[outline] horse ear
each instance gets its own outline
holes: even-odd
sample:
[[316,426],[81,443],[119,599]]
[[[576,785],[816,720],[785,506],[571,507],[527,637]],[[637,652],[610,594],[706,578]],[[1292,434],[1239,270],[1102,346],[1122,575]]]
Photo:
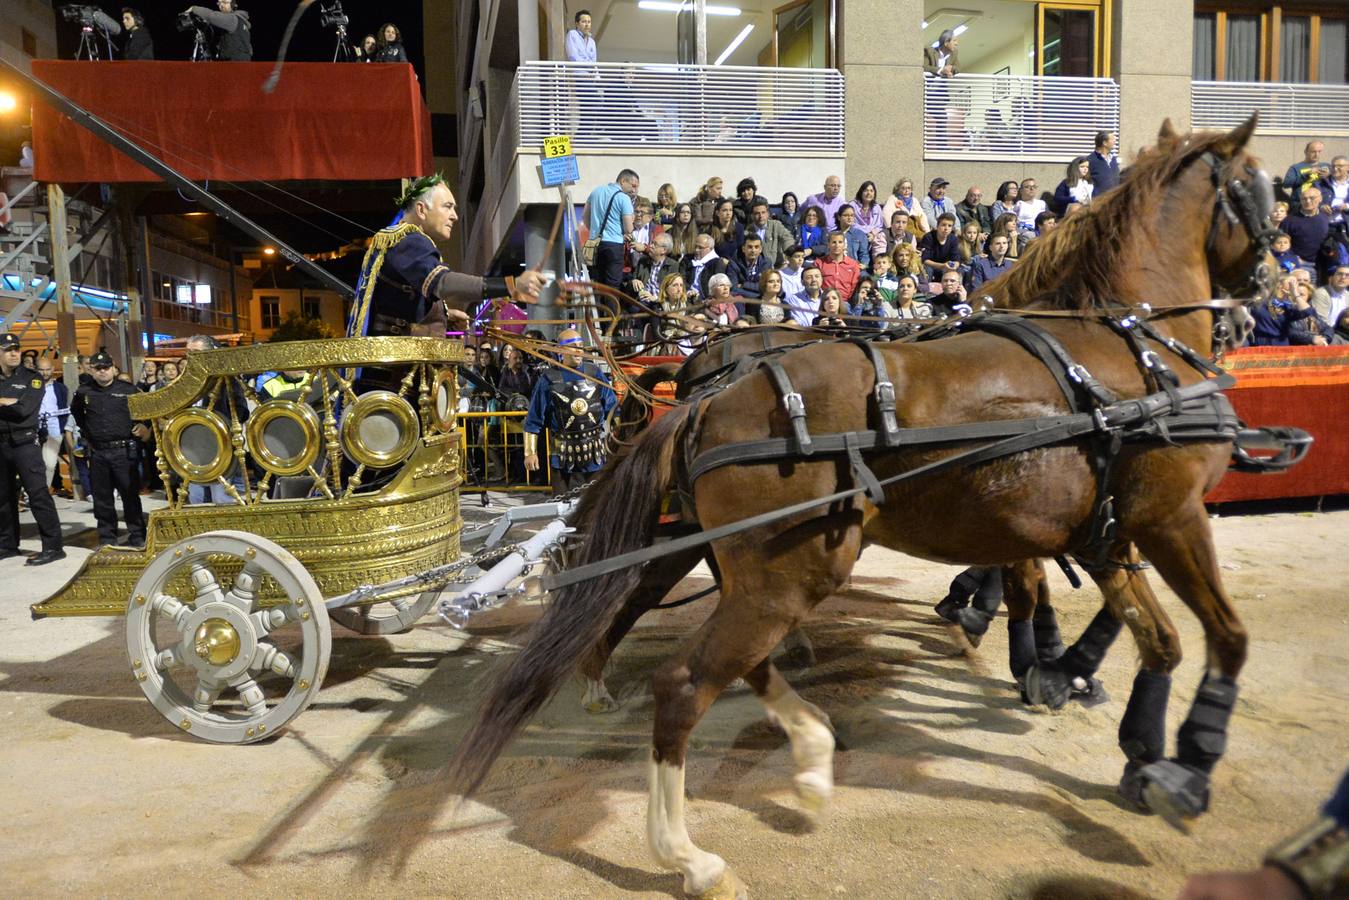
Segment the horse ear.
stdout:
[[1251,116],[1242,124],[1226,135],[1221,142],[1225,151],[1229,156],[1247,145],[1258,124],[1258,112],[1253,112]]
[[1171,119],[1168,117],[1164,119],[1159,130],[1158,139],[1159,144],[1166,144],[1173,143],[1179,137],[1173,126]]

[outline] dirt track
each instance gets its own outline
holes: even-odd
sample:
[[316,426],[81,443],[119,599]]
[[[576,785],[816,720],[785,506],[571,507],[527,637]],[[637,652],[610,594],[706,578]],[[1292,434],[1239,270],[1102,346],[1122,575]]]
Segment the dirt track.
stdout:
[[[265,895],[519,897],[680,896],[678,877],[655,870],[644,849],[645,773],[652,710],[644,676],[706,613],[712,600],[647,618],[619,652],[609,683],[626,700],[620,712],[599,718],[580,712],[576,688],[565,689],[500,762],[479,801],[455,814],[444,805],[435,774],[478,696],[475,681],[534,609],[517,608],[480,617],[467,640],[429,621],[410,634],[384,639],[334,633],[333,664],[317,703],[277,740],[248,747],[216,747],[183,737],[148,705],[128,673],[120,618],[27,621],[33,583],[15,559],[0,564],[0,718],[5,723],[0,779],[6,810],[0,854],[8,895]],[[1001,620],[979,650],[970,652],[930,611],[955,570],[872,549],[864,556],[848,591],[822,604],[808,628],[819,657],[816,667],[787,674],[803,695],[829,712],[839,735],[836,798],[822,827],[810,832],[795,809],[789,748],[743,685],[722,698],[694,734],[688,781],[690,834],[702,847],[723,854],[757,897],[1171,897],[1189,870],[1251,864],[1271,842],[1303,823],[1349,762],[1349,602],[1349,510],[1318,515],[1287,513],[1215,520],[1225,579],[1251,632],[1252,645],[1227,757],[1216,772],[1214,807],[1188,837],[1119,806],[1113,792],[1122,764],[1114,736],[1135,662],[1131,639],[1123,635],[1101,673],[1114,698],[1104,706],[1054,714],[1023,710],[1010,688]],[[1161,587],[1188,654],[1176,678],[1170,713],[1171,742],[1198,680],[1203,647],[1196,620]],[[1100,601],[1092,587],[1074,593],[1053,573],[1065,635],[1080,633]],[[708,584],[694,575],[684,591]]]

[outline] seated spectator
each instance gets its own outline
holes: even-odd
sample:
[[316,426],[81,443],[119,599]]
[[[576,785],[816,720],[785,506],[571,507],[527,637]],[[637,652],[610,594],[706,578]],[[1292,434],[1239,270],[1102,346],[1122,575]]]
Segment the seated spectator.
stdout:
[[1281,231],[1270,242],[1270,252],[1278,267],[1284,272],[1290,273],[1305,264],[1291,249],[1291,236]]
[[653,305],[659,293],[660,286],[668,275],[678,270],[678,262],[669,256],[673,241],[668,234],[661,233],[656,235],[647,246],[646,251],[637,262],[632,271],[632,279],[629,283],[630,292],[642,302],[649,305]]
[[800,234],[801,212],[798,199],[795,193],[788,191],[783,194],[780,204],[780,210],[774,219],[781,223],[791,235],[794,242],[800,242]]
[[982,204],[983,194],[981,188],[971,185],[962,201],[956,205],[956,212],[961,222],[967,224],[973,222],[978,226],[979,240],[984,240],[991,231],[992,219],[990,208]]
[[1290,345],[1317,346],[1327,346],[1333,338],[1333,327],[1318,315],[1311,303],[1313,291],[1312,286],[1305,282],[1298,282],[1295,287],[1295,303],[1299,311],[1304,312],[1304,316],[1291,323],[1288,334]]
[[1036,217],[1048,208],[1044,200],[1037,198],[1038,184],[1034,179],[1026,179],[1020,185],[1020,197],[1013,207],[1013,212],[1017,215],[1018,229],[1025,234],[1034,233]]
[[971,291],[978,291],[983,284],[999,276],[1012,267],[1014,260],[1007,256],[1010,240],[1007,234],[994,234],[988,240],[988,255],[975,258],[972,263],[969,275],[969,287]]
[[1332,342],[1335,345],[1344,345],[1349,344],[1349,310],[1345,310],[1335,321]]
[[685,277],[677,272],[665,276],[660,287],[657,304],[664,317],[658,321],[657,331],[662,345],[656,349],[659,354],[670,355],[678,351],[677,344],[685,332],[682,322],[687,313],[686,307],[688,303]]
[[893,300],[898,287],[898,278],[893,269],[893,260],[889,254],[882,253],[873,255],[869,274],[873,284],[883,301],[888,302]]
[[877,189],[874,181],[863,181],[850,205],[855,210],[854,225],[870,237],[883,231],[886,225],[883,206],[877,201]]
[[756,302],[746,304],[746,315],[753,315],[759,324],[775,324],[790,320],[784,299],[782,274],[779,270],[769,268],[764,270],[760,278],[758,298]]
[[928,194],[921,200],[921,208],[928,222],[936,222],[942,214],[949,214],[954,219],[954,228],[958,230],[961,224],[961,219],[957,213],[955,205],[946,195],[946,189],[949,183],[945,178],[937,177],[931,182]]
[[795,323],[804,326],[810,326],[818,315],[823,289],[823,274],[817,266],[810,266],[804,270],[802,276],[803,288],[801,292],[790,297],[790,316]]
[[946,271],[954,271],[958,273],[960,266],[959,238],[955,232],[956,222],[954,215],[949,213],[943,213],[938,217],[936,228],[921,238],[918,243],[921,258],[926,272],[932,281],[938,281]]
[[1270,220],[1273,227],[1278,228],[1287,217],[1290,210],[1288,203],[1280,200],[1275,202],[1271,211]]
[[674,186],[668,182],[661,185],[657,192],[654,212],[656,221],[666,229],[673,225],[675,220],[676,209],[679,205],[677,200]]
[[[1002,234],[1008,237],[1009,245],[1007,256],[1014,259],[1018,257],[1020,246],[1020,238],[1018,222],[1014,213],[1006,213],[995,220],[990,238],[995,235]],[[985,242],[985,248],[987,253],[988,242]]]
[[1083,206],[1090,205],[1094,188],[1090,176],[1090,163],[1086,157],[1079,157],[1068,164],[1065,179],[1060,182],[1055,191],[1053,202],[1054,211],[1061,215],[1066,215],[1071,204]]
[[819,207],[805,207],[802,216],[800,228],[799,245],[804,249],[806,261],[813,261],[826,255],[826,237],[824,229],[823,214]]
[[843,206],[838,211],[835,221],[835,230],[842,233],[846,236],[846,252],[848,256],[857,261],[860,267],[868,267],[870,260],[870,241],[868,235],[855,225],[856,210],[850,206]]
[[732,280],[725,274],[719,273],[711,276],[708,280],[708,293],[705,299],[705,310],[709,320],[719,325],[728,325],[736,321],[740,315],[740,308],[732,295]]
[[707,234],[699,234],[696,239],[695,252],[693,256],[686,258],[683,265],[683,272],[688,292],[696,297],[703,298],[707,296],[708,280],[713,274],[725,274],[729,267],[729,261],[719,256],[715,251],[712,237]]
[[1033,242],[1056,228],[1058,221],[1057,215],[1051,211],[1045,210],[1036,216],[1034,233],[1029,235],[1022,232],[1019,239],[1023,250]]
[[958,235],[960,260],[962,272],[967,274],[972,261],[980,255],[981,245],[980,229],[977,221],[966,221],[962,226]]
[[1096,135],[1094,152],[1087,157],[1090,180],[1093,185],[1093,196],[1099,196],[1118,186],[1120,181],[1120,171],[1117,157],[1114,153],[1116,134],[1106,131],[1101,131]]
[[928,300],[939,314],[946,315],[968,311],[967,296],[960,273],[953,270],[949,270],[941,274],[940,291],[929,296]]
[[1297,277],[1290,274],[1280,278],[1275,296],[1264,302],[1252,304],[1248,307],[1254,321],[1254,327],[1249,340],[1250,346],[1284,346],[1289,344],[1292,325],[1297,321],[1314,313],[1309,303],[1304,307],[1298,306]]
[[757,186],[753,178],[744,178],[737,184],[737,196],[733,203],[734,216],[743,227],[748,221],[750,206],[757,195]]
[[830,234],[828,241],[828,255],[816,263],[822,274],[824,287],[838,289],[844,297],[851,297],[861,276],[861,268],[858,262],[847,255],[847,237],[842,231],[835,231]]
[[916,246],[907,244],[898,244],[892,254],[892,260],[896,277],[911,275],[922,282],[929,280],[922,262],[920,252]]
[[770,217],[768,200],[757,196],[751,205],[749,213],[750,218],[746,228],[746,240],[751,233],[758,235],[762,242],[762,255],[770,265],[780,265],[784,260],[785,251],[795,243],[795,239],[782,223]]
[[909,226],[910,219],[909,214],[904,209],[896,209],[890,219],[890,225],[882,234],[885,240],[885,254],[892,256],[897,246],[901,244],[908,244],[916,249],[918,243]]
[[826,178],[821,193],[809,195],[803,203],[804,207],[818,207],[822,213],[822,223],[832,223],[835,219],[838,209],[845,204],[845,199],[841,194],[841,179],[836,175],[831,175]]
[[732,286],[732,294],[739,298],[757,298],[759,281],[763,273],[772,267],[771,263],[762,256],[762,241],[756,233],[747,234],[741,248],[740,254],[729,264],[728,273]]
[[822,295],[818,314],[812,321],[812,327],[821,328],[837,333],[847,333],[848,325],[844,318],[849,312],[848,306],[842,299],[839,291],[835,288],[825,288]]
[[791,245],[784,253],[784,265],[778,270],[782,280],[782,294],[786,297],[790,297],[800,292],[803,288],[802,279],[805,263],[805,250],[799,245]]
[[1316,290],[1311,297],[1311,304],[1319,316],[1327,323],[1334,323],[1338,321],[1342,312],[1349,307],[1349,265],[1336,267],[1324,285]]
[[1318,181],[1316,186],[1322,197],[1321,210],[1330,217],[1332,228],[1344,229],[1349,222],[1349,158],[1343,155],[1338,155],[1332,160],[1330,174]]
[[[855,327],[880,330],[886,327],[891,319],[896,317],[895,309],[881,294],[872,278],[864,276],[859,283],[855,302],[851,304],[849,324]],[[882,256],[877,259],[886,259]]]
[[713,238],[715,249],[718,255],[729,260],[735,257],[744,238],[744,228],[735,218],[733,200],[723,199],[716,204],[713,221],[705,230]]
[[663,226],[653,221],[653,211],[650,199],[639,196],[634,201],[634,218],[631,236],[628,241],[628,270],[632,269],[646,252],[652,239],[663,232]]
[[692,207],[687,202],[676,205],[674,216],[674,222],[666,233],[671,237],[672,243],[670,254],[675,260],[680,262],[692,256],[696,249],[696,238],[699,232],[698,227],[695,222]]
[[1290,214],[1278,227],[1291,237],[1291,249],[1300,259],[1310,262],[1318,259],[1321,249],[1330,231],[1330,217],[1321,210],[1322,198],[1320,191],[1314,186],[1306,186],[1301,193],[1298,210]]
[[723,180],[713,175],[700,189],[691,205],[693,209],[695,223],[701,230],[709,227],[712,223],[716,206],[722,199]]
[[[1005,214],[1014,214],[1014,206],[1019,197],[1019,185],[1017,181],[1011,180],[1002,183],[999,187],[997,197],[990,207],[990,221],[994,223]],[[990,235],[995,230],[991,226]]]
[[925,319],[934,317],[934,311],[932,305],[925,300],[920,300],[919,280],[914,275],[902,275],[899,279],[899,284],[894,305],[895,317],[899,319]]
[[909,226],[915,237],[923,235],[931,228],[930,221],[925,217],[922,206],[913,196],[913,181],[907,177],[901,177],[894,186],[891,197],[884,206],[883,213],[886,221],[892,221],[895,210],[902,209],[909,215]]

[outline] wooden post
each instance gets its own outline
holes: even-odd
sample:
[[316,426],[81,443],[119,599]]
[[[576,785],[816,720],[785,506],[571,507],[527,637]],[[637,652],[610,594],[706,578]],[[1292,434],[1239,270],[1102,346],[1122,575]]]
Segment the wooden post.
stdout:
[[78,358],[80,351],[77,342],[69,261],[68,232],[66,214],[66,197],[60,184],[47,184],[49,233],[49,242],[54,280],[56,284],[58,349],[62,360],[62,379],[72,393],[79,387],[79,374]]

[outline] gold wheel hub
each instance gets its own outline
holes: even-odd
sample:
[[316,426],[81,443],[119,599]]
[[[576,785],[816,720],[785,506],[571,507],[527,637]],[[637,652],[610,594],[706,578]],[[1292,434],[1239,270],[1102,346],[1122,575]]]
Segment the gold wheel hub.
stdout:
[[213,666],[226,666],[237,657],[241,647],[241,640],[235,628],[226,620],[219,618],[211,618],[201,623],[194,636],[194,649],[199,657]]

